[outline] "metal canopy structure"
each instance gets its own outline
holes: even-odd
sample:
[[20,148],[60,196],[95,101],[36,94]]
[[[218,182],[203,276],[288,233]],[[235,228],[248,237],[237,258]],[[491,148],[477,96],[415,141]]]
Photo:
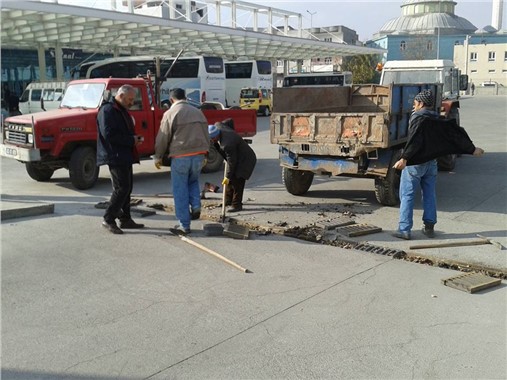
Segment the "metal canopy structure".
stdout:
[[2,1],[1,6],[1,36],[2,47],[30,48],[37,49],[54,47],[80,49],[87,51],[151,55],[175,55],[184,45],[189,53],[200,55],[212,55],[232,59],[239,57],[247,57],[251,59],[274,59],[295,60],[326,56],[346,56],[364,54],[382,54],[385,50],[359,46],[305,39],[192,22],[175,20],[129,13],[36,1]]

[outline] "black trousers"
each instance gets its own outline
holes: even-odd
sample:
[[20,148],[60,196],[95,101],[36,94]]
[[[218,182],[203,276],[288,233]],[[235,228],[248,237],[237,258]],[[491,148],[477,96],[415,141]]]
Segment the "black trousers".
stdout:
[[133,172],[132,165],[118,166],[113,166],[109,165],[113,190],[111,196],[109,205],[104,215],[104,220],[108,223],[114,223],[116,218],[123,220],[127,220],[131,219],[130,208],[131,195],[133,187]]
[[230,204],[234,207],[242,207],[242,201],[246,180],[243,178],[233,178],[229,180],[229,183],[226,188],[226,205]]

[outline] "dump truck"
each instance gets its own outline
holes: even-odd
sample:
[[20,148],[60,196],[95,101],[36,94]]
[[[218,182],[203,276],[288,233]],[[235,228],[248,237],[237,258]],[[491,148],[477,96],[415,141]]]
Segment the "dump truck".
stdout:
[[309,190],[315,175],[334,176],[344,176],[370,178],[375,181],[375,196],[381,205],[393,206],[399,203],[399,186],[400,172],[392,167],[399,158],[408,136],[409,121],[413,108],[414,97],[423,90],[430,89],[436,94],[435,111],[440,110],[442,95],[442,84],[391,84],[386,86],[373,84],[345,86],[273,88],[273,111],[270,122],[270,142],[279,145],[279,157],[282,170],[282,180],[288,192],[294,195],[304,195]]

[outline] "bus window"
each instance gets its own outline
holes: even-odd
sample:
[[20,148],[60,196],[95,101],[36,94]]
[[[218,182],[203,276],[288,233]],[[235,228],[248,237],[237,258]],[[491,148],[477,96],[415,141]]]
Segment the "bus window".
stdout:
[[226,63],[226,79],[251,78],[252,72],[253,62],[236,63]]
[[203,57],[206,71],[208,73],[222,73],[224,72],[224,68],[223,59],[218,57]]
[[30,100],[33,101],[39,101],[41,98],[42,93],[42,89],[32,89],[31,98]]
[[270,61],[256,61],[257,66],[257,70],[259,74],[264,75],[268,75],[272,74],[271,63]]

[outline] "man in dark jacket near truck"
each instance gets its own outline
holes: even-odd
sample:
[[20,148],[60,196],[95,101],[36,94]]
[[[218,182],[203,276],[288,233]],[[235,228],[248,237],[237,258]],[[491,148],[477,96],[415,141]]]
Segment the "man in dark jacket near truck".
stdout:
[[139,156],[137,150],[137,145],[141,144],[143,140],[142,136],[135,135],[134,128],[134,122],[127,110],[133,106],[136,93],[135,88],[129,85],[124,85],[119,88],[115,97],[109,102],[102,105],[97,116],[98,135],[97,142],[97,166],[108,165],[110,171],[113,189],[109,205],[106,210],[102,226],[115,235],[124,233],[117,225],[115,221],[117,217],[120,221],[120,227],[126,229],[143,228],[144,226],[133,221],[130,212],[130,204],[133,185],[133,163],[139,163]]
[[434,238],[434,226],[437,221],[436,196],[436,189],[437,165],[436,158],[447,154],[466,154],[481,155],[485,152],[480,148],[476,148],[463,128],[457,126],[455,120],[447,120],[439,119],[439,115],[431,109],[434,104],[434,94],[429,90],[425,90],[414,97],[414,110],[409,123],[408,139],[400,159],[394,164],[394,168],[402,170],[400,186],[400,214],[398,231],[393,234],[395,237],[407,240],[411,240],[411,230],[413,226],[413,215],[414,201],[416,190],[420,187],[422,191],[423,209],[423,224],[422,233],[430,238]]
[[256,165],[256,157],[255,153],[250,147],[228,124],[223,122],[208,126],[208,130],[210,137],[213,142],[219,142],[219,148],[223,151],[227,164],[227,170],[222,183],[226,192],[225,196],[226,204],[233,206],[227,211],[234,212],[241,211],[243,205],[242,201],[246,180],[249,179]]

